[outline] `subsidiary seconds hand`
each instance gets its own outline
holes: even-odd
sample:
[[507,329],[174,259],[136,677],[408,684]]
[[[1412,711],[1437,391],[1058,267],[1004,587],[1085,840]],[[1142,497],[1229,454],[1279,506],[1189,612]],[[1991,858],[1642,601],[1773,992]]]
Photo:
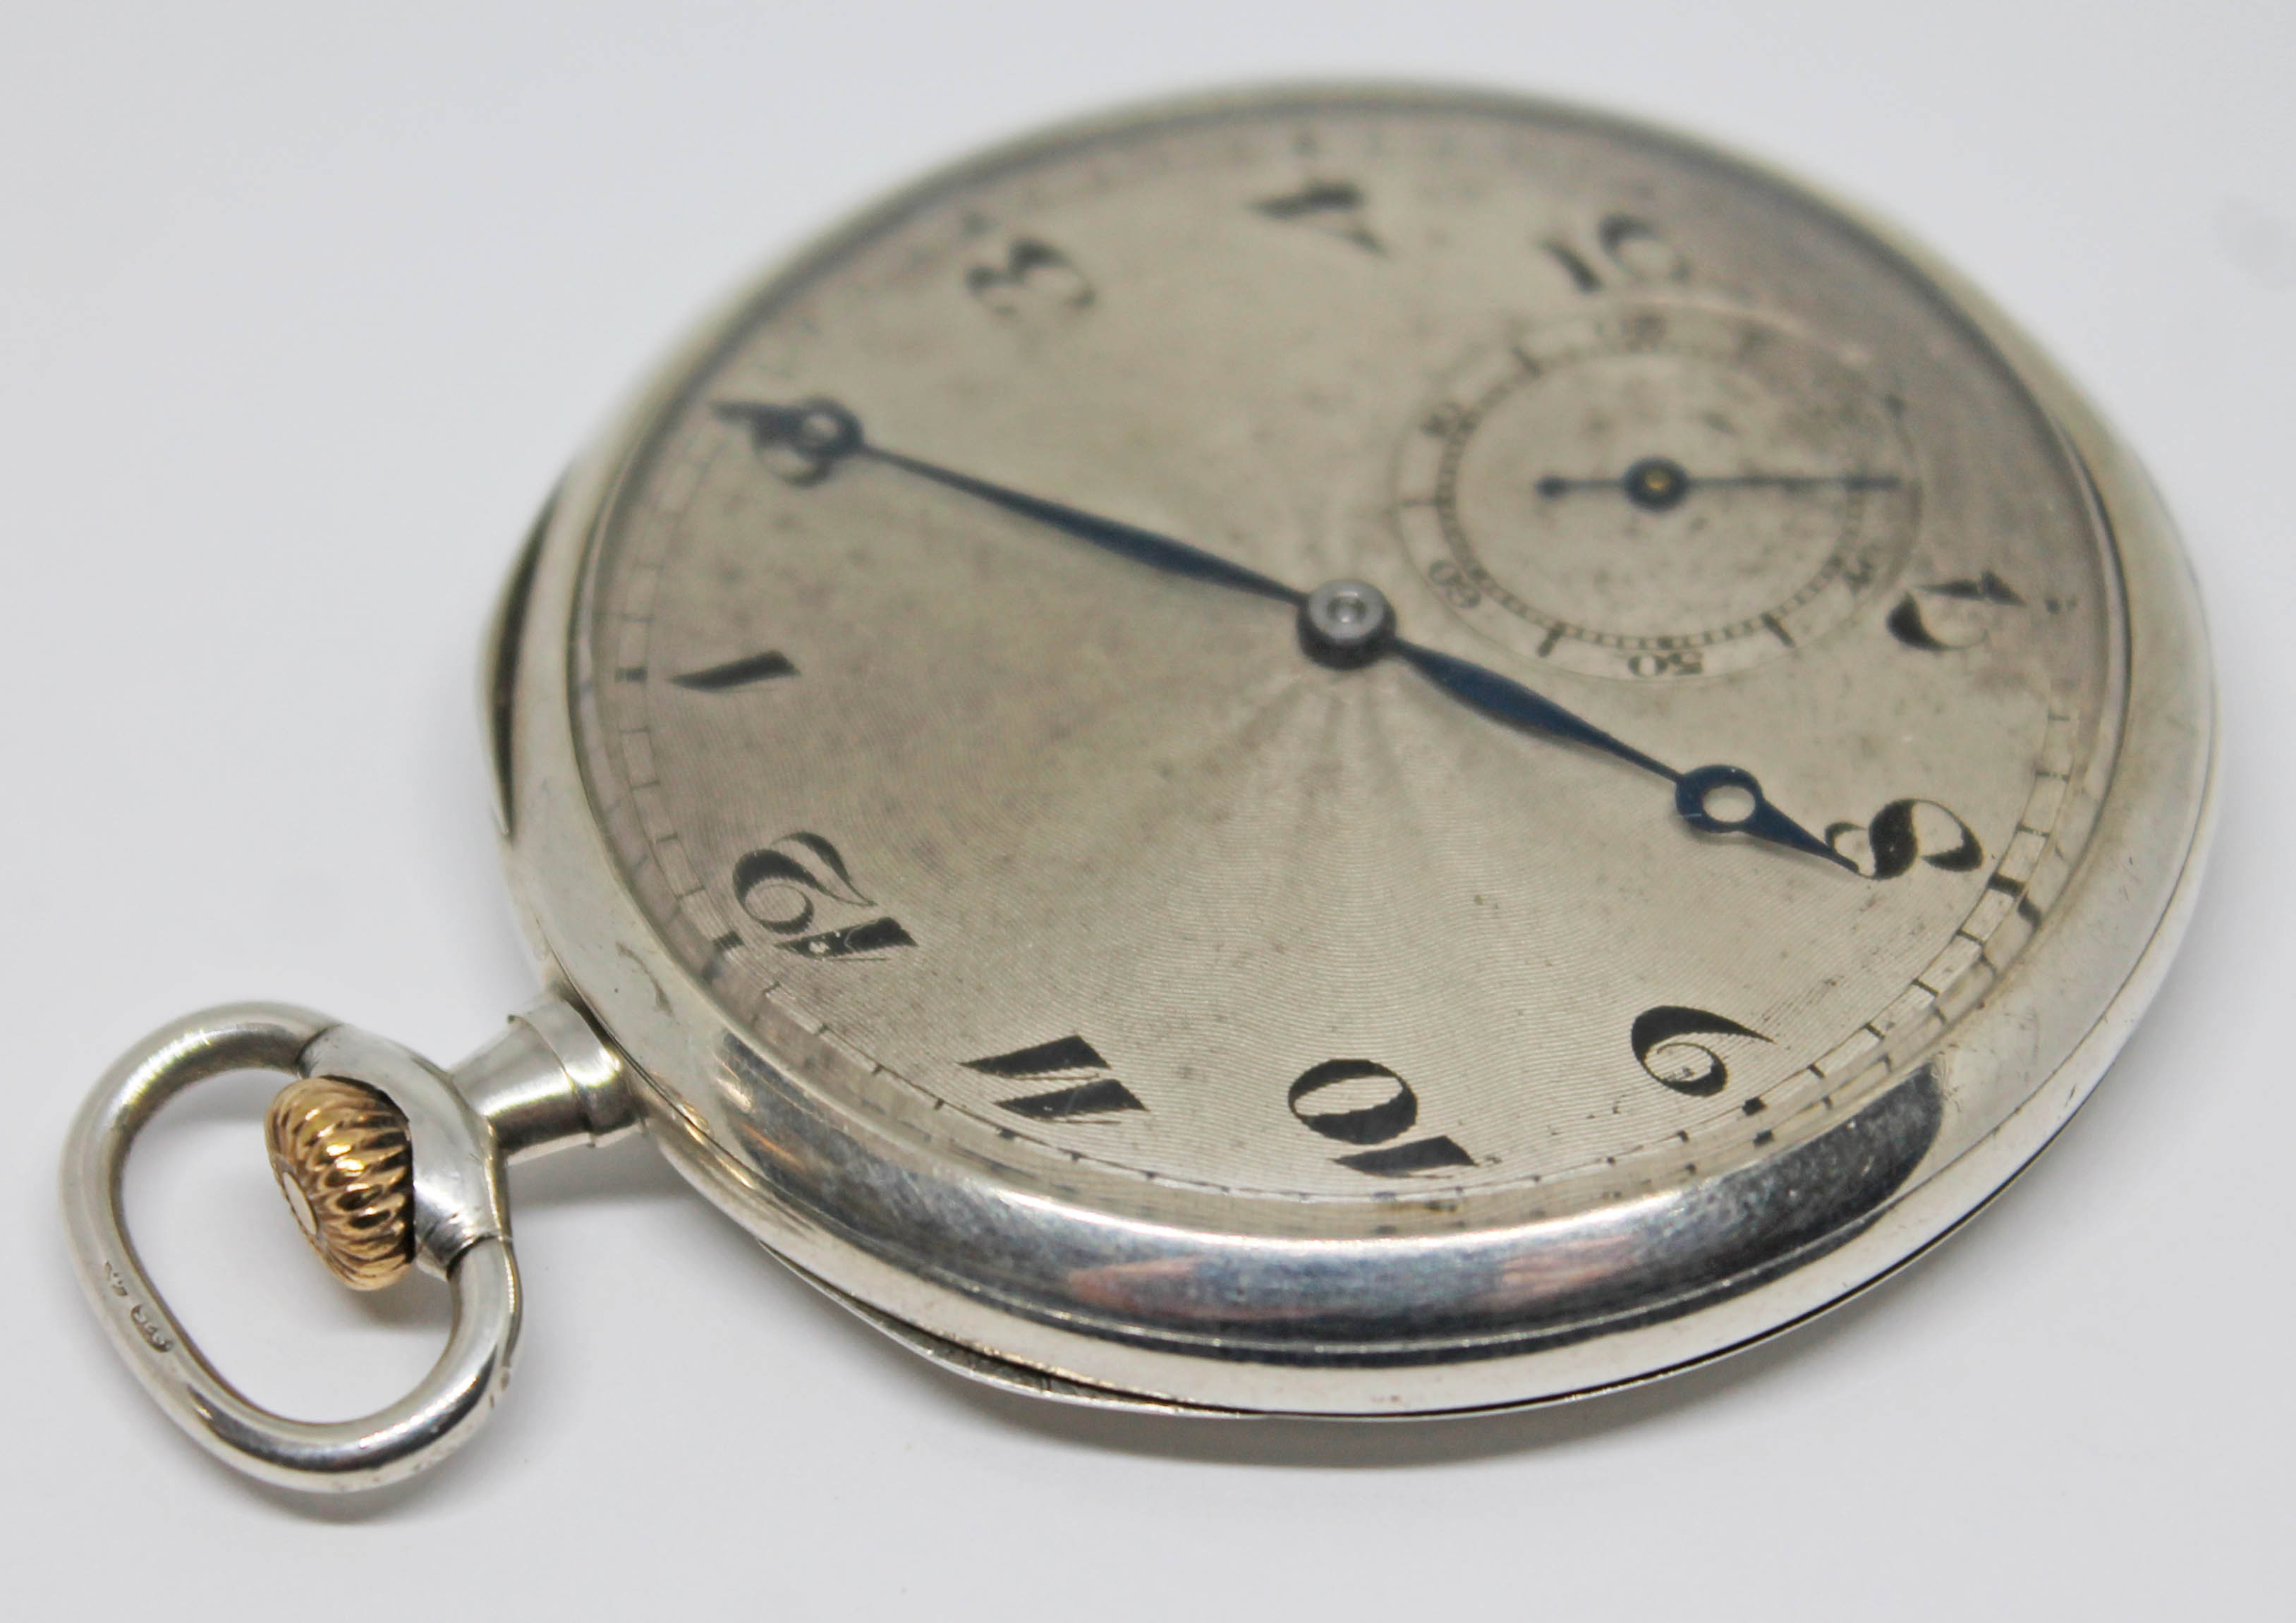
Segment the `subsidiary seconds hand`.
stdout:
[[[1376,588],[1361,582],[1336,580],[1308,593],[1181,541],[870,444],[855,414],[835,401],[816,398],[791,406],[744,401],[718,401],[713,409],[721,419],[745,427],[757,451],[783,458],[782,478],[797,486],[818,485],[847,459],[870,460],[946,487],[1161,572],[1228,587],[1288,604],[1296,610],[1301,646],[1317,662],[1341,668],[1363,665],[1391,653],[1468,707],[1517,730],[1599,749],[1676,785],[1675,807],[1685,822],[1701,832],[1742,834],[1828,860],[1856,872],[1854,865],[1768,802],[1752,773],[1722,764],[1678,772],[1512,679],[1482,666],[1398,637],[1392,607]],[[1735,815],[1715,811],[1710,804],[1735,791],[1745,809]]]
[[1581,492],[1621,494],[1635,505],[1649,511],[1666,511],[1680,504],[1693,491],[1718,489],[1776,490],[1797,495],[1824,489],[1883,490],[1898,488],[1903,481],[1895,475],[1857,472],[1836,474],[1801,474],[1752,472],[1722,475],[1694,475],[1669,457],[1652,456],[1635,461],[1622,475],[1597,477],[1544,476],[1534,486],[1539,496],[1551,500]]

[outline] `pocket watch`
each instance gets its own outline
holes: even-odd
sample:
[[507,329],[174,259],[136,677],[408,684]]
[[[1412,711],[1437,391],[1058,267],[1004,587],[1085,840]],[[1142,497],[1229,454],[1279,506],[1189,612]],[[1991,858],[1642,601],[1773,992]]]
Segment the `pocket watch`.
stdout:
[[[2208,825],[2214,717],[2204,627],[2173,529],[2137,467],[2058,372],[1982,297],[1898,235],[1756,165],[1618,118],[1480,92],[1295,88],[1132,111],[1037,136],[938,174],[834,231],[708,322],[554,494],[511,571],[482,684],[504,857],[550,996],[452,1070],[321,1014],[275,1004],[212,1009],[155,1033],[102,1078],[74,1126],[62,1175],[69,1238],[92,1303],[151,1393],[200,1444],[257,1477],[356,1488],[402,1478],[466,1439],[507,1379],[520,1304],[504,1167],[517,1158],[642,1130],[700,1191],[819,1289],[931,1360],[1046,1398],[1160,1411],[1354,1416],[1454,1414],[1574,1398],[1684,1368],[1788,1328],[1893,1270],[1967,1217],[2046,1143],[2093,1087],[2160,980],[2194,894]],[[266,1412],[206,1364],[137,1261],[119,1200],[128,1143],[162,1102],[206,1076],[252,1067],[282,1072],[269,1154],[296,1217],[339,1275],[373,1287],[417,1265],[452,1283],[449,1345],[414,1394],[367,1418],[317,1424]]]

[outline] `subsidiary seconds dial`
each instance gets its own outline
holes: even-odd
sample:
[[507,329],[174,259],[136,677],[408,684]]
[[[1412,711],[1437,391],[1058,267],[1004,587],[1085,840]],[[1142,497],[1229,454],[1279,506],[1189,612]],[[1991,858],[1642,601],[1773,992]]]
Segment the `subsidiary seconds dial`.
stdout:
[[1414,560],[1454,611],[1489,638],[1558,668],[1595,676],[1649,679],[1711,675],[1742,668],[1822,637],[1895,577],[1916,529],[1919,488],[1910,454],[1895,420],[1903,402],[1875,385],[1858,356],[1767,319],[1678,301],[1630,303],[1599,315],[1534,328],[1480,351],[1449,377],[1402,447],[1396,472],[1398,522]]

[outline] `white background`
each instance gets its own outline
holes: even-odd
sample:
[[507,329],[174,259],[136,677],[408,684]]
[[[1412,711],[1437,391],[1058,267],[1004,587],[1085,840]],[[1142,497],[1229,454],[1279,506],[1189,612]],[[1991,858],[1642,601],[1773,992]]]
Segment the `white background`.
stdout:
[[[1021,4],[119,7],[11,3],[0,66],[0,999],[8,1061],[0,1076],[0,1602],[13,1616],[884,1617],[2259,1617],[2289,1604],[2292,1278],[2296,658],[2296,11],[2279,0],[1922,4]],[[239,996],[304,1001],[455,1059],[533,989],[496,875],[473,691],[480,622],[514,544],[564,460],[682,325],[765,258],[919,168],[1057,115],[1182,86],[1306,73],[1464,78],[1618,105],[1764,154],[1897,217],[1989,289],[2070,366],[2148,461],[2187,530],[2217,633],[2226,744],[2215,868],[2180,965],[2113,1076],[2047,1159],[1942,1252],[1809,1331],[1658,1388],[1538,1415],[1387,1428],[1143,1422],[1032,1406],[945,1378],[814,1297],[680,1186],[642,1143],[522,1168],[513,1180],[530,1309],[518,1381],[481,1439],[411,1489],[320,1504],[250,1487],[189,1447],[144,1403],[76,1296],[54,1213],[54,1159],[77,1098],[117,1050],[168,1016]],[[444,1320],[435,1291],[352,1299],[309,1261],[261,1165],[254,1085],[186,1102],[152,1134],[130,1187],[144,1254],[206,1348],[256,1396],[292,1412],[344,1415],[384,1402],[427,1366]]]

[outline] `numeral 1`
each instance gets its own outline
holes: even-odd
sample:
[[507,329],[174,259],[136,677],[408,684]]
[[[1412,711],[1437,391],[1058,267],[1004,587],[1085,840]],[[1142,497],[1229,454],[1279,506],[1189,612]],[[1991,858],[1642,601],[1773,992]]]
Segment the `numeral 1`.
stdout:
[[696,692],[720,693],[798,674],[796,666],[783,654],[773,650],[672,677],[673,685]]
[[1304,224],[1374,254],[1384,254],[1384,246],[1369,227],[1365,217],[1366,199],[1360,186],[1349,181],[1320,181],[1309,183],[1297,192],[1256,201],[1251,206],[1255,211],[1270,219]]

